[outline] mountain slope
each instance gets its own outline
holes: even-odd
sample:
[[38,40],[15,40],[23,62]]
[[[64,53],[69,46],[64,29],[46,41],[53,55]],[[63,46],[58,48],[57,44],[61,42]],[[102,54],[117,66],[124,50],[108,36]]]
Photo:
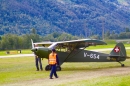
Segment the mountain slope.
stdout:
[[130,23],[130,1],[128,0],[1,0],[0,3],[0,35],[2,35],[8,33],[21,34],[30,33],[31,29],[34,28],[36,29],[38,34],[43,36],[50,33],[55,32],[65,32],[69,33],[73,35],[79,35],[88,36],[94,34],[102,34],[102,29],[105,29],[105,31],[114,31],[117,33],[124,31],[124,28],[129,28],[130,26],[129,21]]

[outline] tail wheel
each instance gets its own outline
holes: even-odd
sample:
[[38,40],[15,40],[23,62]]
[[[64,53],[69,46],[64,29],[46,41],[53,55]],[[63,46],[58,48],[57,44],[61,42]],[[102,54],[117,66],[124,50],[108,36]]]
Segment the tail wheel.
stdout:
[[56,70],[59,71],[61,71],[61,67],[60,66],[56,66]]
[[45,68],[46,72],[47,71],[51,70],[51,66],[49,65],[48,64]]
[[122,64],[120,65],[123,67],[126,65]]

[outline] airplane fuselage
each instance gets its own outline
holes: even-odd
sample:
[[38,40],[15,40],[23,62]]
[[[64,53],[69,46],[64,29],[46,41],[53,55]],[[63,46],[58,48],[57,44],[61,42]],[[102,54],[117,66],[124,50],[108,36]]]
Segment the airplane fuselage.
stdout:
[[[64,62],[112,62],[113,60],[113,62],[117,61],[117,58],[113,57],[110,57],[109,54],[107,54],[96,52],[84,50],[76,50],[78,51],[74,51],[70,53],[64,52],[57,52],[57,53],[59,57],[59,59],[61,63]],[[127,58],[121,57],[119,57],[121,58],[118,60],[123,61]]]

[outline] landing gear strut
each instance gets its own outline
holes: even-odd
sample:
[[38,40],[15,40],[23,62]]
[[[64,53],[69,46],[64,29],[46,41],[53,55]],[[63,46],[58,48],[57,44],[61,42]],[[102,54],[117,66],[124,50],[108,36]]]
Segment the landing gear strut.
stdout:
[[125,65],[118,61],[121,65],[123,68]]
[[[47,65],[45,68],[46,72],[47,71],[51,70],[51,65]],[[56,70],[59,71],[61,71],[61,67],[60,66],[56,66]]]
[[125,66],[125,65],[121,63],[119,59],[121,58],[116,58],[116,61],[120,63],[122,68],[123,67]]

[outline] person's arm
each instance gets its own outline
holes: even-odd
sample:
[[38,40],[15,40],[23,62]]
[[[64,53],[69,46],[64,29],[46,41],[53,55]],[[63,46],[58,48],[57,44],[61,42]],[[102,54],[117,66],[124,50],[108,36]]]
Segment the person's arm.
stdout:
[[59,65],[59,61],[58,56],[57,54],[56,57],[57,65]]

